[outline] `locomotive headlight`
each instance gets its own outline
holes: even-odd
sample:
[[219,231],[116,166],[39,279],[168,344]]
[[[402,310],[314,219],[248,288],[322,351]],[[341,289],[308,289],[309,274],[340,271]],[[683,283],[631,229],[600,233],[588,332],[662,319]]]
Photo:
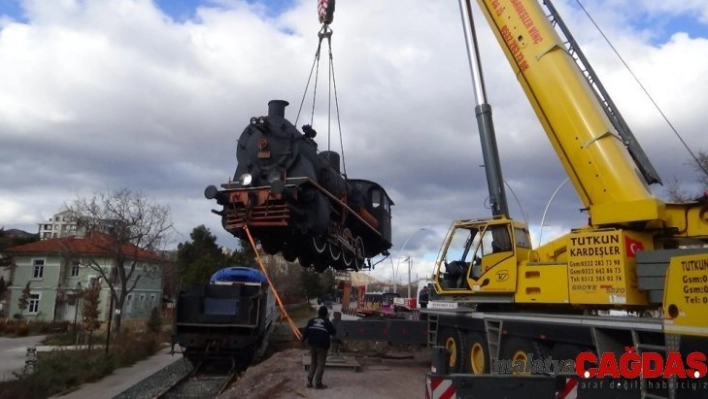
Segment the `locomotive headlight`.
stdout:
[[252,183],[253,179],[252,175],[248,173],[245,173],[239,177],[239,182],[241,186],[248,186]]

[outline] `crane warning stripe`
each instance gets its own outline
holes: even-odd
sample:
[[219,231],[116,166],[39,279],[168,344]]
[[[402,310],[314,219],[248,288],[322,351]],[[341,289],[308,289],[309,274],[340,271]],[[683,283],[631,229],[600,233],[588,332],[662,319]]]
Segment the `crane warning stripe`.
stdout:
[[577,399],[577,390],[578,382],[576,378],[568,378],[565,385],[564,389],[558,392],[555,399]]
[[457,399],[456,392],[452,383],[452,380],[442,378],[430,377],[427,379],[426,394],[426,399]]

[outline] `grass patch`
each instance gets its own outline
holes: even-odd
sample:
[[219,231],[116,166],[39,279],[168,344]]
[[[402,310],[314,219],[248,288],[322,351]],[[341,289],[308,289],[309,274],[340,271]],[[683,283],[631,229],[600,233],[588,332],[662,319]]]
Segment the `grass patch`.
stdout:
[[61,346],[76,345],[76,335],[70,332],[65,333],[52,335],[48,336],[43,340],[41,342],[42,345]]
[[67,331],[69,324],[68,322],[51,322],[26,320],[0,319],[0,336],[9,337],[22,337],[26,336],[59,333]]
[[115,369],[129,366],[156,353],[160,348],[161,336],[147,334],[135,335],[126,334],[115,339],[107,356],[103,348],[94,348],[90,354],[85,350],[57,350],[47,353],[40,353],[35,372],[27,375],[22,375],[16,380],[0,383],[0,399],[35,398],[44,398],[73,389],[85,383],[93,382],[113,373]]
[[288,314],[292,320],[296,323],[300,321],[306,321],[313,317],[317,316],[317,311],[308,303],[304,303],[299,305],[298,305],[292,309],[288,310]]

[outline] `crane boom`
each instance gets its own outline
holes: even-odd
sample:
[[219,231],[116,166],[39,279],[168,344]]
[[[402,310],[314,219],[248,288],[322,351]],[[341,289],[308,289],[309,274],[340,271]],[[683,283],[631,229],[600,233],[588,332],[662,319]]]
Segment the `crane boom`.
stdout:
[[595,92],[584,76],[578,65],[549,21],[539,3],[519,0],[480,0],[479,3],[536,114],[577,192],[588,211],[593,224],[614,224],[659,219],[663,203],[653,196],[646,180],[633,160],[617,130],[603,108]]

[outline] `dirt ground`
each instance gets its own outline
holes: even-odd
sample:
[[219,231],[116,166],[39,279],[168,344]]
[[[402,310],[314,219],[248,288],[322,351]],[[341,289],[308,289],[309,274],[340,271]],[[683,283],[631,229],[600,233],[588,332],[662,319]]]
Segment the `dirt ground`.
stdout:
[[430,356],[428,351],[424,349],[405,351],[379,347],[379,350],[365,350],[349,347],[342,355],[356,359],[361,366],[357,373],[351,368],[326,367],[322,382],[329,387],[323,390],[306,388],[306,374],[302,362],[302,354],[308,354],[307,348],[296,343],[293,347],[277,352],[262,362],[249,368],[219,399],[268,399],[272,398],[291,399],[307,398],[312,399],[328,398],[345,399],[369,399],[410,398],[424,396],[425,373],[430,369]]

